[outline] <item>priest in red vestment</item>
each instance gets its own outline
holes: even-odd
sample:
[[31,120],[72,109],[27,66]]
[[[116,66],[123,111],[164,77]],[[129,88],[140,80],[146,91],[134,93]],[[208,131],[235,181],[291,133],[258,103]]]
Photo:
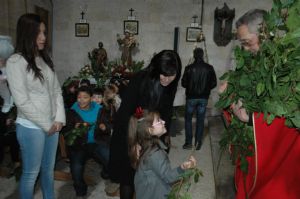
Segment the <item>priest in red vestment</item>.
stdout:
[[[265,120],[263,113],[256,113],[250,114],[243,108],[241,100],[237,103],[231,105],[232,113],[244,122],[249,122],[253,125],[254,143],[254,156],[247,158],[249,165],[247,175],[242,172],[238,164],[236,165],[235,182],[237,191],[236,198],[237,199],[300,199],[300,146],[299,129],[286,127],[285,124],[285,118],[276,117],[269,126]],[[258,27],[263,21],[263,17],[265,11],[256,9],[249,11],[245,14],[236,22],[237,34],[243,48],[255,54],[259,49]],[[225,111],[225,117],[227,121],[231,121],[231,115]],[[224,91],[227,87],[226,83],[221,86],[220,92]]]

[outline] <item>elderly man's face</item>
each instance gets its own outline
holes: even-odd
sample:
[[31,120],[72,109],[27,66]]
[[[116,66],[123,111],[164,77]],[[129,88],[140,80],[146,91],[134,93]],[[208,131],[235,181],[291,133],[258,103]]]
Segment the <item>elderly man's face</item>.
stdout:
[[247,25],[242,25],[237,29],[237,33],[239,41],[240,41],[243,48],[248,51],[255,53],[259,50],[259,40],[257,34],[254,33],[250,33],[250,32]]

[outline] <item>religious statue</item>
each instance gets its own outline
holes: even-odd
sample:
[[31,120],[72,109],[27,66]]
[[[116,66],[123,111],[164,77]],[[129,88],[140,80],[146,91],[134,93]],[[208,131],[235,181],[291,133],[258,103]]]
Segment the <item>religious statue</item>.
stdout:
[[122,63],[124,66],[131,66],[132,64],[132,49],[136,47],[137,46],[137,42],[132,33],[129,32],[125,32],[124,38],[121,38],[119,34],[117,34],[117,41],[120,47],[122,47],[122,53],[121,57]]
[[[92,64],[94,61],[95,66],[94,66],[96,70],[103,72],[105,71],[105,66],[107,66],[107,53],[105,49],[103,47],[103,43],[101,42],[98,43],[98,48],[93,49],[92,53],[88,55],[90,59],[91,61],[92,59]],[[93,69],[94,71],[94,68]]]

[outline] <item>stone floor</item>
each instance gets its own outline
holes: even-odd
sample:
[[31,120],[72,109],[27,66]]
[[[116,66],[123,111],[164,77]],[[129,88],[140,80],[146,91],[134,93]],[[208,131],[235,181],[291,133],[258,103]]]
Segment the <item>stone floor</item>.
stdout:
[[[223,124],[220,117],[208,117],[206,120],[206,125],[208,130],[205,134],[202,147],[200,151],[195,151],[193,155],[195,156],[198,162],[198,168],[202,170],[204,175],[197,184],[193,184],[190,191],[193,199],[230,199],[234,198],[233,173],[233,168],[226,153],[222,155],[222,159],[219,159],[220,155],[218,142],[223,129]],[[170,159],[174,167],[188,158],[192,151],[190,150],[183,150],[182,146],[184,142],[184,122],[183,118],[178,118],[174,120],[172,128],[174,133],[176,131],[176,136],[172,138],[172,147],[170,153]],[[112,199],[113,197],[106,196],[104,189],[106,181],[101,178],[100,175],[101,168],[97,163],[90,161],[86,170],[86,175],[90,176],[96,184],[90,185],[88,189],[88,199],[94,199],[98,198],[105,199]],[[17,184],[14,177],[8,178],[0,177],[0,199],[17,199]],[[55,193],[57,199],[71,199],[76,198],[71,181],[55,181]],[[58,164],[58,169],[68,172],[69,168],[67,164],[60,160]],[[37,184],[35,199],[40,199],[42,197],[41,191]],[[219,161],[219,166],[217,169],[218,163]]]

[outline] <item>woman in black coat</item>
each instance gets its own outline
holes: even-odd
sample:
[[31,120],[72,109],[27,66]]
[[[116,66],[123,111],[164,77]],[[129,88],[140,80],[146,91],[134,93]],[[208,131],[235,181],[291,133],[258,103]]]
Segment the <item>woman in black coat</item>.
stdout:
[[166,145],[170,147],[170,138],[169,133],[173,103],[177,89],[178,82],[181,75],[181,62],[180,58],[176,52],[171,50],[164,50],[153,57],[148,67],[138,73],[131,79],[129,84],[124,93],[121,105],[116,115],[114,123],[114,128],[111,140],[110,153],[109,170],[110,176],[113,181],[120,182],[120,199],[132,199],[134,191],[134,170],[131,166],[128,154],[128,147],[127,138],[129,118],[133,115],[138,107],[152,111],[158,111],[160,114],[162,119],[166,122],[167,134],[162,138]]

